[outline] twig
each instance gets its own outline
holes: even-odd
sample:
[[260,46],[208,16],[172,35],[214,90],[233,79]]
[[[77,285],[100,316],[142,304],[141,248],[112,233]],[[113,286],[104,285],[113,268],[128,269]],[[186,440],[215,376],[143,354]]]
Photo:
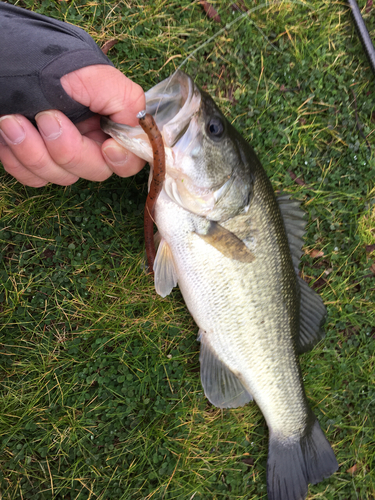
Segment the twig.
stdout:
[[106,55],[112,47],[118,43],[120,41],[117,39],[112,39],[106,42],[105,42],[101,48],[102,52]]

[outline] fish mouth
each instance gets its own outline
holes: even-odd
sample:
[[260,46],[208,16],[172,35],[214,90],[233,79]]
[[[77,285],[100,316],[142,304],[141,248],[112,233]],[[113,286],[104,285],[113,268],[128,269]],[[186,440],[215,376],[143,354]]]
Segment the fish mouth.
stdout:
[[[168,157],[172,156],[172,148],[184,134],[188,128],[193,115],[197,112],[200,106],[201,96],[199,90],[190,77],[181,71],[177,71],[167,79],[162,81],[145,93],[146,101],[146,112],[152,115],[163,137],[168,165]],[[153,158],[151,146],[145,133],[140,126],[132,127],[114,122],[107,117],[101,117],[101,129],[126,148],[146,161],[152,163]]]
[[[222,184],[217,186],[197,185],[189,174],[195,170],[201,154],[202,138],[201,125],[198,118],[201,111],[201,92],[192,79],[182,71],[177,71],[172,76],[156,85],[146,92],[146,112],[152,115],[163,138],[165,152],[166,174],[163,185],[165,194],[173,201],[190,212],[205,216],[211,213],[216,203],[220,202],[232,186],[233,180],[232,176]],[[106,117],[101,117],[101,129],[124,147],[150,164],[149,189],[153,173],[153,151],[148,137],[140,126],[133,127],[116,123]]]

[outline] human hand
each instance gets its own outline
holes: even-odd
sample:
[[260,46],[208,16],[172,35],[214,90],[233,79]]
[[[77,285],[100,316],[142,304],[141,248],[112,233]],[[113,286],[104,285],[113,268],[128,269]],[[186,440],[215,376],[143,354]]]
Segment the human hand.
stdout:
[[0,159],[6,171],[23,184],[33,187],[41,187],[50,182],[65,186],[73,184],[81,177],[93,181],[103,181],[114,173],[122,177],[126,177],[135,174],[144,166],[145,162],[126,150],[103,132],[100,127],[100,115],[108,115],[113,121],[133,126],[138,125],[137,112],[145,108],[145,98],[142,88],[127,78],[119,71],[111,66],[103,65],[93,65],[78,70],[61,77],[61,84],[69,96],[78,102],[90,108],[97,115],[75,125],[61,112],[56,110],[43,111],[35,117],[39,131],[23,115],[12,115],[0,116]]

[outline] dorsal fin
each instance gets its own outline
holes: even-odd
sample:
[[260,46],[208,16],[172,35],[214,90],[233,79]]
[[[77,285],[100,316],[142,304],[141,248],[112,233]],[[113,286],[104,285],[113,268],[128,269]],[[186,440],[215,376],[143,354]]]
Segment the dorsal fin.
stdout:
[[[300,305],[300,330],[297,342],[297,348],[299,353],[307,352],[309,350],[325,336],[324,331],[322,329],[326,316],[326,309],[322,300],[318,294],[308,286],[304,280],[298,277],[298,282],[301,294]],[[294,266],[296,272],[298,275],[300,259],[302,252],[304,229],[306,225],[304,218],[305,213],[301,210],[299,201],[289,199],[289,195],[281,195],[277,199],[284,223]]]
[[158,247],[154,263],[154,271],[155,289],[157,293],[163,297],[167,296],[177,284],[177,275],[174,264],[172,254],[168,245],[164,239],[162,238]]
[[213,348],[210,344],[204,331],[200,330],[198,337],[201,343],[200,356],[200,367],[202,385],[206,396],[213,405],[220,408],[236,408],[244,405],[253,399],[236,375],[219,359]]
[[294,267],[297,274],[300,261],[300,258],[303,253],[301,249],[304,243],[303,238],[305,227],[307,223],[304,219],[305,213],[301,210],[299,201],[291,200],[289,199],[289,195],[282,195],[277,198],[278,203],[284,223],[288,240]]

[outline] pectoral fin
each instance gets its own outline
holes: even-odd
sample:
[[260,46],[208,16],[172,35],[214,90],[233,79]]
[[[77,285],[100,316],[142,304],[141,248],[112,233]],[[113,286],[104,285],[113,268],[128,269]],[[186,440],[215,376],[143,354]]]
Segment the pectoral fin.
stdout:
[[238,238],[235,234],[221,226],[216,222],[211,221],[207,231],[204,234],[196,233],[202,239],[215,248],[225,256],[233,260],[246,263],[250,263],[254,261],[256,257],[247,247],[243,241]]
[[237,376],[221,361],[208,341],[206,337],[205,332],[200,330],[198,337],[201,343],[200,358],[200,367],[202,385],[206,396],[213,405],[220,408],[236,408],[244,405],[253,399]]
[[154,262],[154,271],[155,289],[157,293],[163,297],[167,296],[177,284],[177,275],[174,264],[172,254],[168,245],[164,239],[161,239]]

